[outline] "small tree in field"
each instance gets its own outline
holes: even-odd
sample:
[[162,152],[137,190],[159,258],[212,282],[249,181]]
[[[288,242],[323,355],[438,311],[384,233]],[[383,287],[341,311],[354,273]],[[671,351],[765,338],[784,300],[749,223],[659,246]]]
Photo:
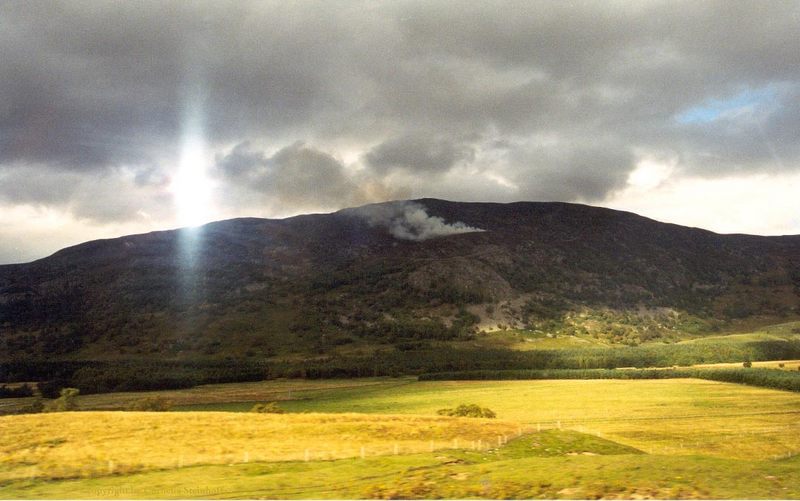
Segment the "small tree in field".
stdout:
[[63,388],[60,392],[60,396],[45,407],[45,411],[50,412],[61,412],[77,410],[78,407],[77,402],[77,397],[80,391],[76,388]]
[[747,368],[751,368],[752,366],[752,362],[748,359],[746,359],[743,363],[743,367]]
[[454,409],[439,409],[436,414],[448,416],[465,417],[490,418],[496,418],[496,413],[488,408],[483,408],[475,404],[462,404]]
[[270,413],[281,414],[285,412],[277,406],[277,402],[270,402],[268,403],[261,403],[257,404],[252,407],[250,412],[261,413]]

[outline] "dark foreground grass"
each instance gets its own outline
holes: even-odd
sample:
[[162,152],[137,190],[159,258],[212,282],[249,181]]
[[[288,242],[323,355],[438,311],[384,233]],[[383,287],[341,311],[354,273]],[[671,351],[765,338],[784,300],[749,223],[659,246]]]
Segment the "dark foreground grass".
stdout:
[[422,498],[568,498],[585,499],[608,498],[661,498],[676,499],[703,498],[800,499],[800,462],[796,458],[780,461],[750,461],[690,456],[645,455],[634,449],[592,436],[570,431],[549,430],[521,437],[497,449],[486,451],[449,450],[431,453],[326,461],[236,464],[229,466],[199,466],[119,476],[48,482],[18,481],[0,486],[0,498],[74,499],[209,498],[270,498],[277,499],[332,498],[344,499],[361,498],[409,499]]

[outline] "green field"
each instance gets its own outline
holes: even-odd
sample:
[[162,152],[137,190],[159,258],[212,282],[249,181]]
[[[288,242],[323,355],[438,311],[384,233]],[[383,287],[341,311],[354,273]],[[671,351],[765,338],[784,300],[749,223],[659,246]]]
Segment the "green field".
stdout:
[[[8,416],[0,418],[0,498],[175,498],[198,497],[347,498],[492,497],[597,498],[800,498],[800,394],[703,380],[588,380],[417,382],[410,379],[378,378],[359,381],[276,381],[200,387],[192,390],[192,403],[183,405],[182,410],[248,410],[256,400],[275,400],[289,413],[273,417],[248,413],[141,413],[142,418],[120,419],[133,413],[84,413]],[[117,456],[110,471],[102,451],[114,443],[107,435],[121,441],[113,450],[130,449],[123,440],[138,440],[120,423],[141,420],[141,432],[156,440],[138,460],[133,449],[130,468]],[[466,419],[459,426],[445,424],[453,418],[434,417],[437,409],[472,402],[495,410],[498,420]],[[110,407],[133,398],[128,393],[80,397],[82,407],[91,403]],[[75,472],[46,476],[46,465],[58,463],[87,463]],[[313,428],[313,440],[301,444],[294,426]],[[85,437],[67,435],[68,422],[80,423]],[[193,460],[178,460],[175,450],[182,450],[186,459],[196,448],[205,451]],[[146,419],[161,419],[157,427],[169,440],[161,440]],[[172,430],[183,417],[192,421],[181,434]],[[425,436],[434,418],[440,431]],[[371,426],[358,423],[358,416],[375,420]],[[254,401],[227,402],[219,400],[255,397]],[[357,437],[355,442],[342,446],[343,436]],[[48,428],[46,419],[65,420]],[[18,439],[23,432],[34,433],[25,440]],[[230,436],[220,430],[241,430]],[[362,458],[359,443],[367,444]],[[350,423],[329,427],[342,419]]]
[[[55,482],[19,482],[3,493],[6,497],[51,498],[161,498],[295,498],[374,498],[397,499],[430,498],[571,498],[575,499],[624,498],[749,498],[800,499],[800,464],[797,460],[771,461],[747,461],[689,456],[641,455],[634,451],[602,449],[589,438],[573,451],[568,446],[576,437],[568,431],[541,437],[545,432],[522,438],[505,448],[480,453],[462,450],[418,454],[323,461],[244,464],[216,466],[199,466],[127,475]],[[561,455],[541,455],[533,446],[542,442],[563,446]]]

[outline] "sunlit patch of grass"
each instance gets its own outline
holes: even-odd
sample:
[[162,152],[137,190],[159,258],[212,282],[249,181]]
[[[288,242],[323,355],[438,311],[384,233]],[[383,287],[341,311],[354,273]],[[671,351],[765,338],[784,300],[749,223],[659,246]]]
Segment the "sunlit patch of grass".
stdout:
[[452,447],[456,438],[464,445],[473,443],[487,445],[519,431],[519,425],[508,421],[426,416],[391,416],[344,414],[314,414],[276,415],[248,413],[215,413],[81,412],[10,416],[0,417],[0,481],[23,477],[52,478],[84,477],[199,464],[228,464],[251,461],[281,461],[343,458],[363,455],[375,455],[427,451],[431,449]]
[[[0,487],[2,494],[10,498],[217,498],[331,499],[374,498],[401,499],[428,498],[517,498],[570,498],[585,499],[608,498],[655,498],[678,499],[701,498],[800,498],[800,472],[796,461],[750,461],[690,456],[648,456],[609,441],[570,431],[547,430],[510,441],[507,445],[486,451],[451,450],[403,455],[344,459],[332,461],[289,462],[199,466],[176,469],[136,473],[129,475],[43,482],[39,481],[17,480]],[[536,443],[550,450],[544,455]]]
[[[475,403],[497,412],[500,418],[513,420],[536,429],[537,425],[543,428],[569,427],[599,434],[651,453],[687,454],[707,454],[723,457],[748,458],[773,458],[800,451],[800,394],[739,385],[692,379],[670,380],[579,380],[398,382],[394,385],[378,385],[360,388],[332,387],[305,393],[295,392],[292,400],[280,401],[280,407],[293,412],[349,412],[395,414],[435,414],[437,410],[464,403]],[[245,411],[253,407],[251,403],[204,404],[187,408],[197,410]],[[273,382],[273,389],[279,393],[280,382]]]
[[367,413],[390,413],[434,414],[436,410],[464,402],[473,402],[492,409],[500,418],[514,420],[532,427],[555,428],[560,426],[594,433],[650,453],[687,455],[702,454],[734,458],[772,458],[800,451],[800,394],[711,381],[689,379],[666,380],[552,380],[530,381],[452,381],[420,382],[363,395],[346,394],[339,399],[334,391],[323,398],[283,402],[282,407],[294,411],[336,412],[346,410]]
[[[796,371],[800,370],[800,360],[775,360],[773,361],[756,361],[750,363],[753,368],[765,368]],[[743,367],[743,362],[736,362],[734,363],[698,364],[691,366],[697,368],[738,368]]]

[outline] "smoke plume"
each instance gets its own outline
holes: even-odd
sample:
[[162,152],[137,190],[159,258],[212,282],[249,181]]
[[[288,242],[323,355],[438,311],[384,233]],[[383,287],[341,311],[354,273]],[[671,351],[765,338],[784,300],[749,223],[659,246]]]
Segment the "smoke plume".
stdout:
[[463,233],[482,232],[486,230],[469,226],[462,222],[446,223],[442,217],[428,215],[426,208],[419,203],[409,202],[400,202],[370,206],[359,208],[357,213],[368,221],[370,225],[384,227],[397,239],[417,241],[421,241],[433,238]]

